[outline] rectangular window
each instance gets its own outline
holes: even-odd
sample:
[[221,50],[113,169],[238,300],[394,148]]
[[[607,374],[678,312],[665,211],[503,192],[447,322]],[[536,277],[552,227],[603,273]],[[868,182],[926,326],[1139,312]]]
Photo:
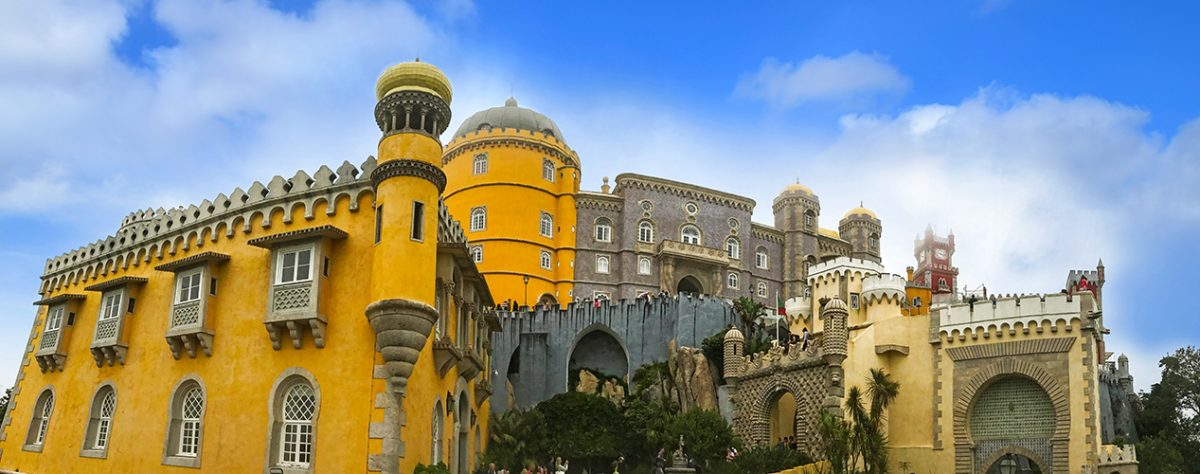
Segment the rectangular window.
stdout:
[[850,305],[852,309],[859,309],[859,294],[855,293],[851,293],[850,296]]
[[307,281],[311,279],[311,272],[312,248],[305,248],[303,249],[294,249],[281,251],[279,259],[279,269],[276,283],[283,284],[295,282]]
[[413,201],[413,207],[412,222],[410,238],[413,240],[419,241],[423,240],[424,204],[421,202]]
[[196,270],[181,274],[178,279],[176,304],[200,300],[202,270],[197,268]]
[[383,210],[383,204],[376,206],[375,220],[374,239],[375,244],[379,244],[381,241],[382,224]]
[[179,455],[193,457],[197,456],[198,451],[199,431],[199,420],[186,420],[181,422],[181,431],[179,451]]
[[123,292],[117,292],[117,293],[106,295],[102,304],[100,319],[105,320],[116,318],[120,315],[120,303],[123,296]]
[[45,331],[53,331],[58,329],[61,327],[63,312],[63,308],[61,307],[52,308],[49,313],[45,327]]
[[481,245],[479,245],[470,247],[469,251],[472,259],[475,263],[481,263],[483,260],[483,249]]
[[217,294],[217,279],[215,278],[211,278],[210,281],[210,295],[212,296],[216,296]]
[[764,269],[768,269],[768,255],[764,252],[757,252],[756,255],[756,264],[757,268]]
[[552,265],[552,256],[550,252],[546,251],[541,252],[540,262],[542,269],[550,269]]
[[312,425],[307,423],[296,423],[292,422],[284,424],[282,444],[282,457],[281,464],[289,466],[306,467],[311,463],[312,443]]

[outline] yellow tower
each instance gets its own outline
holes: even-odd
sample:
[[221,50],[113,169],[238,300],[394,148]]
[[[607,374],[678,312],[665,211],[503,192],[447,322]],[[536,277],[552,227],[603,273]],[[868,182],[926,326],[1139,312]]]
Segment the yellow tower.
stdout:
[[572,296],[576,237],[575,195],[579,192],[580,168],[578,155],[567,146],[557,125],[545,115],[519,105],[515,99],[509,98],[504,105],[479,112],[465,120],[451,139],[442,162],[448,181],[444,200],[451,213],[462,220],[471,244],[471,253],[497,301],[510,301],[520,305],[569,302]]

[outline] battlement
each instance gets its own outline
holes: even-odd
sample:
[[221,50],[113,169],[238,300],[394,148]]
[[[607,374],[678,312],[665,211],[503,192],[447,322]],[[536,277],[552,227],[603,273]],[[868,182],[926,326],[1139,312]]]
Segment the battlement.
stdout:
[[830,273],[838,275],[844,275],[853,272],[858,272],[871,275],[877,275],[885,272],[883,265],[873,261],[848,257],[838,257],[831,260],[813,265],[809,268],[808,279],[810,283],[819,277]]
[[1134,464],[1138,463],[1136,449],[1135,445],[1103,445],[1100,450],[1098,464],[1100,467],[1127,464]]
[[905,299],[907,280],[904,276],[893,274],[870,275],[862,280],[862,296],[869,303],[881,300],[894,299],[902,301]]
[[1094,307],[1090,293],[1076,295],[1058,294],[997,297],[990,299],[979,299],[973,302],[957,303],[936,308],[934,321],[940,323],[940,332],[953,338],[964,338],[968,332],[974,337],[982,334],[985,338],[999,330],[1014,334],[1019,325],[1025,333],[1035,326],[1040,333],[1043,325],[1048,325],[1054,333],[1061,327],[1070,332],[1072,320],[1086,321],[1085,315]]

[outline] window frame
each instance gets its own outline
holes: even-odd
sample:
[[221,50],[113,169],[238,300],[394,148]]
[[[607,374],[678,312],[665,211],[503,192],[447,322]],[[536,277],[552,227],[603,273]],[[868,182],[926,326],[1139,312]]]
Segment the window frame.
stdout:
[[[80,457],[98,458],[103,459],[107,457],[107,451],[111,443],[114,425],[113,420],[115,416],[118,399],[115,386],[110,382],[104,382],[97,387],[92,396],[88,414],[88,421],[85,427],[83,444],[80,453]],[[111,397],[111,412],[105,414],[105,409]]]
[[600,217],[595,221],[593,237],[595,241],[609,243],[612,241],[612,234],[613,230],[612,221],[605,217]]
[[[202,265],[198,267],[178,273],[175,280],[175,305],[195,302],[200,300],[204,296],[203,285],[204,269]],[[195,282],[194,286],[188,285],[189,299],[185,300],[181,299],[184,289],[185,280],[190,280],[194,278]],[[191,290],[195,289],[196,297],[190,297]]]
[[740,279],[739,275],[735,272],[729,272],[726,279],[727,288],[732,289],[739,289],[740,283]]
[[[163,451],[162,465],[197,468],[201,467],[205,427],[204,421],[209,405],[207,398],[208,391],[202,380],[194,375],[189,375],[177,382],[170,394],[168,405],[168,418]],[[200,401],[198,418],[185,418],[188,395],[198,390]],[[185,439],[189,427],[195,432],[187,437],[194,438],[194,453],[184,451]]]
[[547,158],[543,158],[542,169],[542,178],[547,181],[553,183],[555,182],[555,175],[557,172],[557,168],[552,160]]
[[549,212],[541,211],[539,219],[539,235],[548,238],[553,238],[554,230],[554,218]]
[[477,264],[483,262],[483,245],[474,245],[469,247],[468,252],[470,256],[472,261]]
[[[318,449],[317,445],[322,401],[321,394],[321,387],[311,372],[301,367],[292,367],[279,374],[273,383],[268,404],[269,417],[264,466],[264,473],[276,468],[288,474],[311,473],[315,468]],[[309,420],[288,420],[288,398],[299,386],[305,386],[312,399],[312,407]],[[299,460],[284,460],[288,455],[287,444],[295,444],[295,454],[300,457],[307,456],[307,463]],[[293,442],[288,441],[288,426],[297,426],[296,437]],[[305,444],[301,440],[301,436],[307,436],[307,452],[300,448]],[[305,434],[304,426],[309,427]]]
[[638,258],[638,275],[652,275],[652,263],[649,257],[642,256]]
[[97,321],[106,321],[112,319],[118,319],[121,317],[125,290],[121,288],[103,294],[101,299],[100,312]]
[[638,242],[652,244],[654,243],[655,230],[655,226],[652,221],[644,219],[638,222],[638,234],[637,238]]
[[726,249],[729,258],[734,259],[740,259],[740,241],[735,237],[730,236],[726,241]]
[[603,274],[611,274],[611,258],[606,255],[597,255],[596,260],[596,273]]
[[768,291],[768,285],[764,282],[759,282],[757,285],[757,294],[759,297],[766,298]]
[[763,269],[769,269],[769,253],[766,249],[762,247],[757,247],[755,254],[755,262],[756,268]]
[[469,230],[471,232],[477,232],[486,230],[487,226],[487,206],[479,206],[471,209],[470,213]]
[[[57,400],[56,393],[53,386],[46,386],[39,394],[35,401],[27,430],[26,439],[22,449],[31,452],[42,452],[49,433],[49,425],[53,417],[53,409]],[[12,415],[10,405],[8,417]]]
[[[281,247],[276,250],[276,265],[274,279],[274,286],[295,284],[314,281],[314,262],[317,254],[315,243],[307,243],[305,244]],[[286,256],[290,254],[295,254],[295,260],[293,266],[292,280],[284,282],[283,279],[285,272]],[[300,268],[299,257],[303,252],[308,252],[307,274],[304,279],[297,278],[298,270]]]
[[551,252],[547,250],[541,250],[540,255],[540,260],[539,262],[542,269],[548,270],[552,269],[553,265],[553,261]]
[[474,156],[473,161],[473,175],[480,175],[488,173],[489,163],[489,156],[485,153],[481,153]]
[[63,320],[65,313],[65,305],[56,305],[48,309],[44,332],[56,331],[62,328]]
[[[686,224],[680,227],[680,240],[682,243],[699,246],[702,245],[703,240],[702,233],[698,226],[691,224]],[[688,236],[688,230],[695,230],[695,242],[690,242]]]

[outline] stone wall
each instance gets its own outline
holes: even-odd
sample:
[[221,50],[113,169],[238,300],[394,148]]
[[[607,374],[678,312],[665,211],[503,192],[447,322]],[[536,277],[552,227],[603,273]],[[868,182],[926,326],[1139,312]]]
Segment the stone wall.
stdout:
[[740,322],[727,300],[709,296],[684,295],[631,300],[622,299],[599,304],[568,304],[566,309],[541,308],[520,312],[500,312],[502,330],[492,339],[493,378],[493,411],[500,414],[510,408],[509,372],[517,372],[512,384],[517,407],[526,408],[568,390],[568,371],[573,350],[581,339],[598,330],[617,340],[627,359],[628,372],[626,382],[638,368],[646,364],[666,361],[670,355],[671,341],[676,346],[699,347],[704,338]]

